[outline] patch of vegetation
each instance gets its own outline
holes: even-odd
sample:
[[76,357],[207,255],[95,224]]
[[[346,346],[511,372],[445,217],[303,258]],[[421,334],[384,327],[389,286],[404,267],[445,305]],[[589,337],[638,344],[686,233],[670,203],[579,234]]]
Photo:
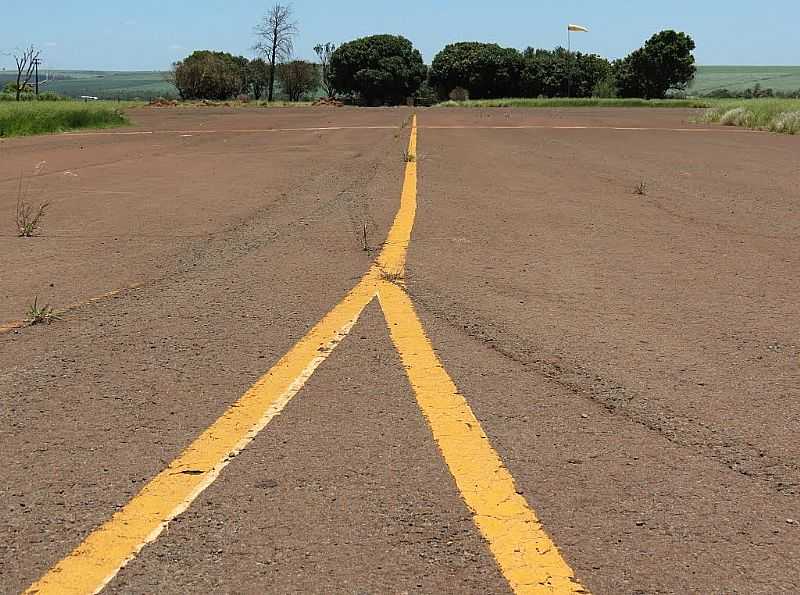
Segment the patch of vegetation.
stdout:
[[641,196],[646,196],[647,194],[647,185],[646,181],[643,180],[639,183],[638,183],[634,189],[634,194]]
[[50,203],[45,202],[36,207],[26,201],[20,196],[17,201],[15,223],[16,221],[17,232],[19,237],[32,237],[40,228]]
[[60,318],[52,307],[48,304],[40,306],[38,304],[38,297],[36,297],[29,308],[25,319],[25,323],[30,326],[41,324],[48,324],[56,320],[60,320]]
[[402,104],[416,93],[427,76],[427,69],[420,53],[409,40],[401,36],[391,35],[373,35],[342,44],[331,54],[330,63],[332,84],[340,93],[351,94],[367,105]]
[[116,103],[92,102],[37,101],[35,102],[24,102],[0,103],[0,137],[21,136],[50,133],[87,128],[104,128],[128,124],[128,120]]
[[462,100],[452,92],[459,89],[459,95],[466,94],[464,98],[489,99],[508,97],[544,97],[555,98],[574,97],[587,98],[591,96],[657,99],[684,92],[695,73],[694,42],[690,36],[673,30],[664,30],[654,35],[641,47],[623,59],[613,61],[598,55],[570,51],[562,47],[548,50],[529,47],[522,52],[513,48],[504,48],[494,43],[464,42],[449,44],[433,58],[428,80],[441,99]]
[[692,38],[684,33],[666,29],[654,35],[641,48],[636,50],[624,59],[615,62],[613,70],[620,97],[653,99],[664,98],[669,91],[683,91],[696,73],[695,59],[692,53],[696,46]]
[[439,107],[496,108],[497,107],[505,108],[526,107],[530,108],[581,107],[628,107],[709,108],[715,105],[715,101],[704,99],[658,99],[654,100],[634,99],[600,98],[506,98],[502,99],[470,100],[466,101],[449,101],[438,104]]
[[754,99],[752,100],[720,100],[716,102],[716,106],[706,112],[700,120],[704,122],[769,131],[786,134],[800,134],[800,99]]

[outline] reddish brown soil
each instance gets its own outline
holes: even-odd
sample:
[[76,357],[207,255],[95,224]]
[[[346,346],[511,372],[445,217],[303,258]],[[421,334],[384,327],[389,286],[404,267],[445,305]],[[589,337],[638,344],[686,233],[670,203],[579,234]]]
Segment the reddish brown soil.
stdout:
[[[678,110],[430,110],[419,112],[419,210],[407,268],[408,285],[433,344],[524,492],[583,583],[595,593],[774,593],[800,590],[800,521],[800,474],[796,434],[800,417],[798,278],[800,267],[800,139],[725,129],[681,133],[695,114]],[[34,294],[59,307],[139,282],[140,289],[77,307],[55,323],[0,335],[0,451],[5,456],[0,488],[0,593],[17,593],[73,548],[229,406],[360,278],[373,256],[361,250],[361,227],[366,220],[373,249],[381,243],[399,201],[407,129],[257,132],[261,130],[336,126],[401,126],[407,110],[174,108],[135,111],[133,130],[154,135],[67,135],[0,141],[0,210],[13,210],[16,177],[47,160],[43,175],[31,182],[31,196],[54,203],[41,237],[29,240],[0,235],[0,322],[18,319]],[[375,305],[288,407],[157,542],[149,546],[109,585],[109,592],[503,592],[508,588],[474,527],[412,397]],[[489,129],[487,126],[593,126],[583,130]],[[645,196],[632,193],[641,180],[648,186]],[[607,127],[661,128],[622,132]]]

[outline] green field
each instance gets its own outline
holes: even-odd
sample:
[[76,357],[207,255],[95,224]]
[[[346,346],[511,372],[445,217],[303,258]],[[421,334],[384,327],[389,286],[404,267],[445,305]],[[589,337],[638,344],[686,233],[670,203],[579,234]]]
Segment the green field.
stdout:
[[[77,98],[83,96],[91,96],[111,100],[130,100],[139,99],[148,100],[156,97],[177,98],[177,90],[165,80],[165,72],[155,71],[129,72],[91,71],[47,70],[40,72],[40,92],[53,92],[63,96]],[[0,73],[0,87],[15,79],[15,73],[7,70]]]
[[0,137],[23,136],[59,132],[84,128],[102,128],[125,125],[128,121],[116,102],[111,102],[45,101],[36,102],[0,102]]
[[795,91],[800,90],[800,66],[699,66],[695,81],[689,86],[689,94],[694,95],[703,95],[722,89],[727,89],[731,91],[743,91],[748,88],[752,88],[758,83],[762,89],[770,88],[776,91]]

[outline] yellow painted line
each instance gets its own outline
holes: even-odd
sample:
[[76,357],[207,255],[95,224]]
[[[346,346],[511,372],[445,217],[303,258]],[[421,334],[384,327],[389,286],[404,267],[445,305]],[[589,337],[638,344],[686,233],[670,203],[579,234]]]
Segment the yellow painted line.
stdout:
[[400,205],[393,224],[389,232],[383,249],[376,263],[378,268],[386,275],[394,277],[401,277],[404,273],[406,256],[416,215],[417,161],[417,135],[416,114],[411,119],[411,133],[407,149],[407,153],[412,159],[406,163]]
[[[416,212],[417,165],[414,159],[406,164],[401,204],[380,256],[358,285],[245,394],[166,468],[147,484],[124,508],[91,534],[74,551],[28,589],[27,593],[56,594],[83,594],[99,592],[148,543],[156,539],[170,521],[183,512],[216,479],[221,471],[286,405],[356,323],[363,309],[378,295],[393,342],[399,352],[419,404],[429,424],[439,448],[478,527],[514,591],[523,594],[558,593],[586,593],[533,512],[517,490],[513,478],[489,442],[476,417],[435,354],[405,290],[391,281],[401,280]],[[417,127],[414,116],[407,153],[416,156]]]
[[[411,298],[403,288],[387,279],[390,275],[384,274],[378,286],[378,297],[394,344],[401,357],[410,383],[443,457],[466,504],[472,512],[475,523],[486,540],[500,568],[513,590],[518,594],[571,593],[589,593],[581,585],[532,510],[518,491],[512,476],[492,447],[478,420],[437,357],[412,304]],[[388,248],[377,262],[380,268],[393,276],[402,275],[416,210],[417,182],[417,162],[407,163],[400,210],[387,242]],[[413,120],[408,154],[416,156],[416,120]]]
[[8,333],[25,327],[26,323],[23,321],[13,321],[9,322],[0,324],[0,334]]
[[[55,594],[86,594],[100,592],[144,546],[157,538],[171,520],[182,513],[218,476],[231,459],[249,444],[286,405],[351,329],[368,303],[374,298],[382,270],[375,264],[349,294],[336,306],[265,375],[164,470],[154,478],[121,510],[103,525],[94,531],[70,554],[28,589],[26,593]],[[400,208],[378,262],[392,264],[404,260],[414,216],[404,193]],[[416,126],[413,118],[409,153],[416,148]],[[416,164],[406,164],[413,167],[415,188]]]
[[251,442],[260,431],[280,412],[354,325],[363,309],[375,296],[376,273],[370,273],[265,375],[164,470],[148,483],[125,507],[92,533],[68,556],[28,589],[26,593],[57,594],[83,594],[99,592],[146,544],[156,539],[170,521],[183,512],[217,477],[230,460]]
[[578,581],[534,512],[517,490],[512,476],[492,447],[478,420],[437,357],[414,310],[410,297],[399,287],[384,280],[379,286],[378,295],[394,344],[400,355],[420,407],[427,420],[442,455],[466,504],[472,512],[474,521],[487,542],[502,572],[515,592],[519,594],[569,593],[589,593]]

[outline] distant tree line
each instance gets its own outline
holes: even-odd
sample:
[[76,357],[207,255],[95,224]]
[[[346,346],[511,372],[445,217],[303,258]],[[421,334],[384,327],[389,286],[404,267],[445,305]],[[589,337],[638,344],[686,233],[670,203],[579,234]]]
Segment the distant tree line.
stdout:
[[771,88],[762,88],[761,83],[757,83],[751,88],[749,87],[743,90],[733,91],[726,88],[716,89],[706,93],[706,97],[723,99],[728,98],[745,99],[768,98],[779,98],[800,99],[800,89],[792,91],[775,90]]
[[274,100],[276,81],[284,97],[294,102],[318,93],[367,105],[398,104],[412,100],[425,104],[448,98],[557,97],[633,97],[649,99],[662,98],[669,92],[682,92],[695,75],[694,41],[686,34],[668,30],[653,35],[644,45],[623,59],[612,61],[598,55],[568,51],[560,46],[551,51],[529,47],[523,51],[491,43],[461,42],[448,45],[435,56],[429,69],[424,63],[421,55],[408,39],[397,35],[374,35],[353,40],[336,47],[333,43],[318,44],[314,49],[319,59],[318,64],[291,58],[298,28],[289,5],[276,4],[257,24],[255,31],[258,41],[253,48],[262,56],[251,60],[227,53],[207,50],[198,51],[173,66],[173,81],[182,99],[222,99],[235,97]]
[[241,56],[235,56],[230,53],[201,50],[174,64],[171,76],[171,80],[177,89],[181,99],[188,100],[204,99],[215,100],[224,100],[234,98],[251,98],[257,100],[268,97],[270,87],[277,80],[284,93],[290,101],[299,101],[307,94],[316,90],[319,85],[319,65],[303,60],[293,60],[277,64],[275,68],[263,59],[258,58],[250,60]]
[[612,62],[598,55],[570,52],[561,47],[551,50],[528,48],[522,52],[512,48],[504,48],[496,44],[465,42],[448,45],[435,57],[431,66],[429,78],[440,98],[444,98],[457,88],[465,90],[471,98],[479,99],[507,97],[633,97],[649,99],[662,98],[671,90],[683,90],[693,78],[696,70],[692,53],[696,45],[688,35],[669,30],[656,34],[642,47],[623,59]]

